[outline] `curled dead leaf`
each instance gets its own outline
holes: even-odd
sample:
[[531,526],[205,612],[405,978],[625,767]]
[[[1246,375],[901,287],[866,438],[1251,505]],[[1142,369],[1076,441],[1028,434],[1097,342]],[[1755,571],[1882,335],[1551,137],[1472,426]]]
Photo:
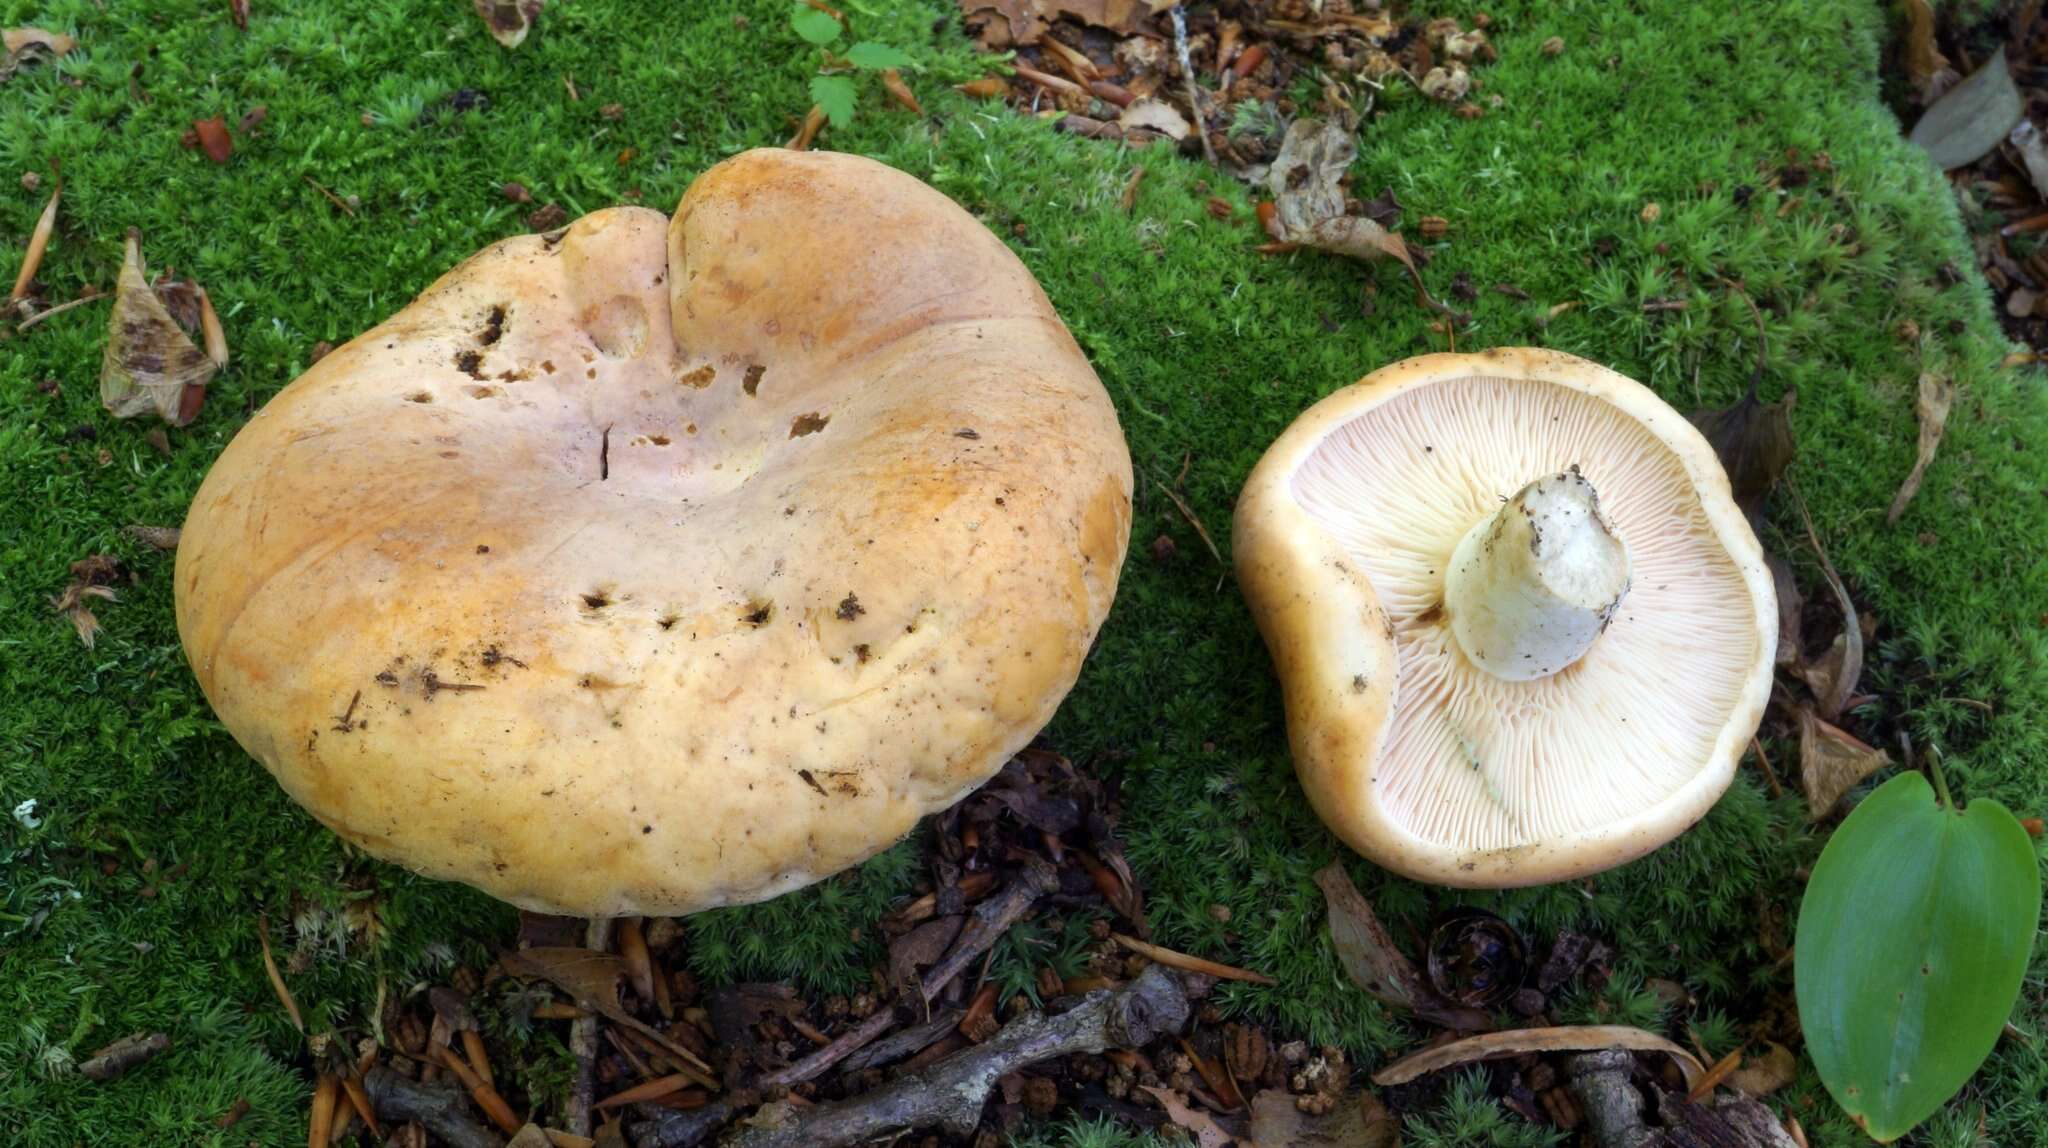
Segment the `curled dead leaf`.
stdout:
[[1392,258],[1404,266],[1424,305],[1448,316],[1456,313],[1435,299],[1423,284],[1413,255],[1405,240],[1367,217],[1347,215],[1345,192],[1340,182],[1357,155],[1354,135],[1339,125],[1304,117],[1288,127],[1278,156],[1269,167],[1268,186],[1273,195],[1273,211],[1261,216],[1272,239],[1361,260]]
[[1358,891],[1340,862],[1334,862],[1313,875],[1326,898],[1331,940],[1345,971],[1355,985],[1381,1001],[1448,1028],[1476,1031],[1492,1027],[1490,1018],[1483,1011],[1457,1006],[1438,995],[1415,964],[1399,949],[1363,894]]
[[192,128],[200,147],[211,161],[217,164],[225,164],[232,158],[233,146],[224,118],[217,116],[204,120],[192,121]]
[[900,70],[892,68],[882,72],[882,81],[885,89],[893,100],[915,115],[923,116],[924,111],[916,96],[902,76]]
[[1803,706],[1798,711],[1802,783],[1807,797],[1810,819],[1816,821],[1827,817],[1846,793],[1858,783],[1890,764],[1889,754],[1871,746],[1816,715],[1812,708]]
[[1796,403],[1796,391],[1788,389],[1778,403],[1762,403],[1754,385],[1731,407],[1697,410],[1690,419],[1715,450],[1723,465],[1738,505],[1754,517],[1793,459],[1795,446],[1790,418]]
[[1798,1068],[1795,1056],[1785,1045],[1768,1041],[1763,1055],[1747,1058],[1741,1067],[1730,1074],[1725,1081],[1730,1087],[1749,1096],[1768,1095],[1796,1079]]
[[1135,100],[1120,113],[1117,122],[1124,130],[1144,129],[1158,132],[1175,141],[1185,140],[1191,129],[1185,117],[1173,106],[1161,100],[1147,98]]
[[1863,623],[1845,585],[1835,570],[1814,526],[1805,504],[1794,490],[1794,501],[1805,531],[1842,616],[1842,631],[1827,655],[1817,664],[1823,676],[1804,675],[1815,695],[1814,709],[1824,719],[1832,721],[1842,714],[1860,681],[1864,651]]
[[1935,458],[1956,393],[1955,385],[1947,378],[1924,372],[1919,377],[1916,407],[1919,429],[1916,461],[1894,497],[1886,516],[1887,525],[1896,524],[1919,489],[1927,468]]
[[5,82],[20,66],[51,60],[67,54],[76,47],[76,40],[70,36],[34,27],[19,27],[0,30],[0,48],[4,48],[4,55],[0,55],[0,82]]
[[1936,41],[1936,17],[1928,0],[1903,0],[1906,26],[1901,45],[1902,61],[1907,77],[1912,84],[1921,103],[1932,103],[1960,78],[1938,47]]
[[1400,1148],[1400,1122],[1375,1095],[1364,1091],[1338,1099],[1335,1109],[1322,1116],[1302,1112],[1293,1095],[1279,1089],[1266,1089],[1251,1099],[1251,1139],[1260,1148]]
[[474,0],[475,11],[484,21],[492,36],[499,44],[508,49],[514,49],[522,44],[543,7],[544,0]]
[[1198,1148],[1228,1148],[1233,1139],[1207,1113],[1189,1107],[1184,1095],[1159,1087],[1145,1085],[1144,1090],[1157,1100],[1171,1122],[1190,1134]]
[[206,385],[218,368],[216,362],[192,342],[145,277],[138,229],[129,229],[123,266],[119,275],[100,376],[102,404],[117,418],[131,418],[152,411],[172,426],[184,426],[195,417],[204,398]]
[[1374,1074],[1372,1081],[1383,1087],[1406,1083],[1429,1073],[1480,1061],[1530,1053],[1616,1049],[1665,1053],[1676,1062],[1689,1087],[1706,1071],[1691,1052],[1663,1037],[1634,1027],[1609,1025],[1536,1028],[1487,1033],[1428,1048],[1400,1059]]
[[1174,0],[960,0],[960,8],[970,32],[977,35],[984,48],[999,49],[1039,43],[1048,25],[1062,16],[1127,37],[1136,31],[1138,20],[1171,7]]

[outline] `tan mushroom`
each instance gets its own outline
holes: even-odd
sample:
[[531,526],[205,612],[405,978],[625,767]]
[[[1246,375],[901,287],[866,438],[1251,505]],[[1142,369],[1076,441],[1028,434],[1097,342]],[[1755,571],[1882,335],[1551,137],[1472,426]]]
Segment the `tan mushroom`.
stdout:
[[1711,448],[1684,418],[1637,382],[1570,355],[1531,348],[1423,356],[1387,367],[1311,407],[1276,441],[1252,473],[1236,509],[1234,547],[1239,579],[1281,676],[1296,770],[1318,814],[1345,842],[1382,866],[1418,879],[1457,886],[1502,887],[1566,880],[1644,855],[1697,821],[1724,791],[1768,700],[1777,618],[1770,574]]
[[1092,370],[1023,264],[968,214],[917,180],[860,157],[751,151],[703,173],[670,219],[639,207],[598,211],[555,233],[503,240],[468,260],[383,324],[328,355],[262,408],[225,450],[194,499],[177,558],[179,634],[205,694],[234,736],[316,817],[369,852],[537,910],[584,915],[668,914],[768,898],[866,859],[991,775],[1046,722],[1072,683],[1113,596],[1129,529],[1130,464],[1112,407]]

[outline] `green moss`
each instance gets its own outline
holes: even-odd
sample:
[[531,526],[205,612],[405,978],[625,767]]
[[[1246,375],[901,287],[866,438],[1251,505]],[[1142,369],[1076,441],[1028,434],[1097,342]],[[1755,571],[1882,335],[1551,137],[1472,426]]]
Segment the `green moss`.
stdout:
[[[306,366],[313,344],[365,330],[481,244],[525,229],[498,186],[513,179],[576,214],[625,199],[669,207],[694,175],[728,153],[785,138],[804,109],[807,62],[778,4],[552,5],[524,48],[500,51],[463,4],[258,5],[247,34],[231,27],[226,4],[0,0],[0,20],[71,30],[81,49],[0,89],[0,232],[19,244],[43,205],[13,179],[61,160],[67,187],[58,238],[42,274],[59,299],[113,279],[124,229],[141,226],[150,260],[197,276],[219,301],[236,359],[166,458],[99,410],[94,389],[105,311],[85,306],[7,343],[0,364],[0,687],[0,806],[35,798],[41,827],[0,822],[0,1121],[14,1143],[296,1144],[307,1090],[301,1045],[265,985],[254,933],[263,912],[284,950],[316,938],[292,985],[313,1026],[361,1032],[379,981],[398,993],[510,938],[512,913],[479,895],[367,862],[296,810],[215,723],[184,669],[171,618],[169,557],[139,550],[121,526],[176,523],[209,462],[248,413]],[[1363,133],[1357,184],[1450,222],[1425,276],[1440,295],[1462,271],[1482,290],[1460,347],[1533,342],[1608,362],[1687,408],[1735,398],[1757,350],[1748,312],[1717,284],[1738,279],[1768,309],[1770,395],[1797,386],[1798,481],[1840,571],[1879,623],[1860,723],[1944,746],[1961,790],[2041,812],[2048,745],[2048,519],[2039,377],[2010,374],[1946,183],[1899,140],[1875,78],[1883,12],[1854,0],[1733,8],[1646,1],[1488,5],[1503,59],[1478,74],[1500,106],[1469,122],[1393,88]],[[1044,284],[1118,403],[1139,475],[1132,559],[1114,615],[1051,740],[1123,779],[1130,850],[1162,942],[1269,971],[1279,985],[1221,989],[1223,1008],[1346,1047],[1369,1068],[1415,1032],[1344,984],[1328,949],[1311,871],[1340,854],[1293,784],[1269,663],[1232,584],[1159,488],[1186,468],[1185,497],[1224,546],[1233,494],[1264,447],[1303,406],[1380,364],[1445,345],[1396,273],[1309,256],[1259,257],[1248,196],[1225,176],[1167,153],[1085,142],[944,88],[981,70],[940,0],[858,17],[858,33],[916,53],[923,122],[871,95],[829,146],[874,155],[931,181],[1004,235]],[[1539,938],[1565,923],[1615,937],[1627,1014],[1647,977],[1681,980],[1738,1031],[1790,977],[1775,954],[1797,913],[1798,871],[1819,849],[1795,796],[1773,800],[1750,768],[1702,826],[1647,860],[1582,884],[1501,894],[1442,894],[1351,864],[1359,883],[1402,928],[1453,901],[1493,907]],[[915,873],[915,850],[899,847],[865,869],[772,904],[693,920],[697,971],[711,978],[796,975],[824,992],[857,985],[874,954],[873,913]],[[2029,1143],[2048,1117],[2048,1059],[2038,1042],[2008,1041],[1939,1125]],[[72,559],[118,552],[140,572],[88,652],[47,605]],[[1912,384],[1922,368],[1952,373],[1963,388],[1940,459],[1897,528],[1882,513],[1913,455]],[[55,1069],[137,1028],[171,1033],[174,1050],[110,1088]],[[177,145],[191,119],[269,110],[226,167]],[[1418,1125],[1417,1141],[1523,1143],[1458,1100]],[[1809,1075],[1783,1094],[1818,1144],[1856,1142]],[[1814,584],[1814,563],[1782,508],[1763,533]],[[2040,957],[2016,1022],[2048,1029]],[[230,1134],[211,1123],[240,1094],[254,1107]],[[1794,148],[1811,182],[1773,189]],[[1132,214],[1116,205],[1130,171],[1147,168]],[[347,928],[349,905],[375,913],[377,937]],[[356,202],[352,217],[328,205],[312,181]],[[456,113],[447,97],[467,88],[489,104]],[[1146,547],[1165,533],[1179,557],[1156,563]],[[1203,211],[1212,194],[1239,208],[1227,222]],[[1645,314],[1644,300],[1675,297],[1688,309]],[[1071,1143],[1120,1142],[1070,1124]]]

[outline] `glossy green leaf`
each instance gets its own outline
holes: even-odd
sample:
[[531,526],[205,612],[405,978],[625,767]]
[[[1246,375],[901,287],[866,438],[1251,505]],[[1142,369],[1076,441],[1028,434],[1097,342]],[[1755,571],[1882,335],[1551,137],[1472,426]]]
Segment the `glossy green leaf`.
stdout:
[[857,96],[857,89],[850,77],[819,75],[810,80],[810,93],[813,100],[824,113],[833,127],[843,127],[851,120]]
[[797,4],[792,9],[790,17],[791,26],[803,40],[815,45],[827,45],[838,39],[842,30],[840,22],[829,14],[804,4]]
[[902,50],[889,45],[871,41],[857,42],[849,48],[846,54],[847,61],[855,67],[872,70],[915,68],[915,63],[911,56]]
[[1961,1088],[1991,1051],[2018,995],[2040,913],[2041,881],[2032,843],[2013,815],[1995,801],[1977,800],[1960,812],[1939,805],[1924,776],[1905,772],[1875,790],[1838,828],[1814,868],[1796,925],[1795,992],[1809,1055],[1834,1099],[1877,1141],[1890,1142],[1928,1117]]

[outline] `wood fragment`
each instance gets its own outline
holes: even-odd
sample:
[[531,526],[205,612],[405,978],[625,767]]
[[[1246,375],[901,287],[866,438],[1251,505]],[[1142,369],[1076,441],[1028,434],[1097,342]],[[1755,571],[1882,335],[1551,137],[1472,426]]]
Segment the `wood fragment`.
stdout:
[[1119,944],[1133,952],[1159,964],[1189,972],[1195,972],[1227,980],[1234,980],[1263,985],[1272,985],[1278,982],[1262,973],[1223,964],[1161,947],[1114,931],[1111,936]]
[[23,261],[8,301],[10,305],[25,297],[45,254],[53,232],[63,185],[60,179],[56,184],[36,225],[26,248]]
[[[598,1022],[595,1014],[577,1018],[572,1024],[569,1046],[578,1068],[572,1086],[567,1115],[567,1130],[579,1136],[590,1135],[592,1128],[591,1117],[595,1084],[594,1076],[598,1045]],[[601,953],[609,950],[613,931],[612,919],[607,918],[592,918],[586,930],[586,948]]]
[[110,1082],[168,1049],[170,1042],[166,1034],[154,1033],[146,1036],[138,1034],[125,1037],[101,1048],[78,1065],[78,1073],[87,1079],[100,1083]]
[[443,1066],[455,1075],[469,1091],[472,1099],[490,1120],[509,1135],[517,1132],[524,1125],[513,1112],[510,1106],[494,1087],[487,1083],[457,1054],[447,1047],[433,1049]]
[[451,1086],[413,1080],[381,1064],[365,1074],[364,1087],[381,1119],[398,1122],[417,1121],[449,1148],[504,1148],[504,1140],[468,1115],[460,1091]]
[[1019,61],[1013,61],[1011,66],[1018,76],[1048,90],[1079,96],[1088,96],[1087,90],[1073,81],[1046,73]]
[[[1042,897],[1058,888],[1058,876],[1045,861],[1031,856],[1004,890],[977,905],[946,956],[928,970],[920,984],[917,1005],[926,1006],[954,979],[983,954]],[[761,1087],[785,1086],[812,1079],[889,1030],[898,1022],[894,1010],[882,1009],[827,1045],[785,1068],[761,1078]]]
[[764,1111],[729,1140],[730,1148],[829,1148],[874,1140],[899,1131],[935,1128],[962,1138],[973,1134],[981,1120],[984,1104],[999,1077],[1024,1066],[1067,1054],[1143,1045],[1162,1035],[1178,1033],[1187,1021],[1189,1005],[1178,977],[1155,966],[1123,990],[1095,994],[1073,1009],[1052,1018],[1033,1013],[1009,1024],[988,1042],[966,1049],[860,1096],[797,1110]]
[[230,1128],[240,1121],[250,1110],[251,1105],[245,1096],[238,1096],[225,1112],[215,1120],[216,1127],[223,1130]]
[[259,915],[257,922],[257,930],[266,973],[275,994],[284,1006],[295,1029],[303,1034],[305,1027],[301,1012],[283,979],[273,955],[268,935],[267,918]]
[[339,1096],[339,1081],[333,1074],[323,1073],[318,1081],[312,1097],[307,1142],[309,1148],[327,1148]]

